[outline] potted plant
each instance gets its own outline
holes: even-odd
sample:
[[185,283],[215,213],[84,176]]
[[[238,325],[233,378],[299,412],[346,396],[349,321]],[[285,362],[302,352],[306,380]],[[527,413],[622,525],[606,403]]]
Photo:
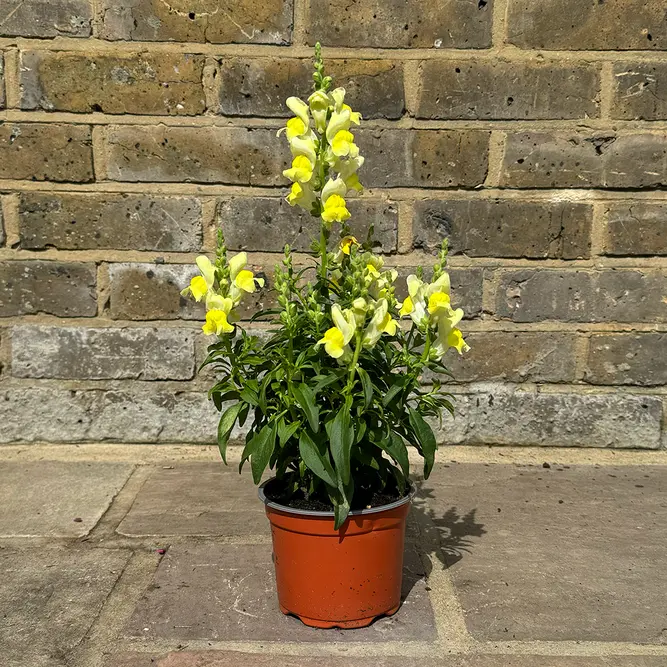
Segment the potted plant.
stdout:
[[236,309],[244,296],[264,285],[247,267],[246,252],[229,257],[220,232],[215,262],[201,256],[196,261],[201,272],[183,292],[206,304],[205,333],[217,337],[204,363],[220,375],[208,394],[220,412],[218,443],[223,460],[233,426],[248,424],[240,470],[249,461],[254,483],[259,484],[268,468],[275,474],[259,488],[271,526],[280,609],[315,627],[361,627],[399,610],[405,526],[413,491],[409,476],[408,446],[414,447],[424,459],[424,477],[428,477],[434,463],[437,442],[428,420],[454,408],[437,378],[425,387],[421,381],[424,371],[448,373],[441,359],[450,346],[460,353],[468,348],[457,326],[464,313],[450,306],[450,279],[445,271],[446,243],[427,283],[420,270],[406,279],[409,296],[399,303],[395,295],[396,270],[385,268],[383,258],[373,253],[370,237],[364,244],[351,235],[346,197],[363,190],[357,175],[364,162],[350,130],[362,120],[346,103],[344,88],[332,89],[332,77],[326,76],[318,44],[315,57],[314,91],[306,102],[292,96],[286,103],[294,115],[283,128],[294,160],[284,174],[293,183],[286,201],[307,210],[319,224],[319,240],[313,243],[313,261],[297,269],[289,246],[274,274],[278,308],[260,312],[254,318],[274,318],[268,341],[249,334],[239,325]]

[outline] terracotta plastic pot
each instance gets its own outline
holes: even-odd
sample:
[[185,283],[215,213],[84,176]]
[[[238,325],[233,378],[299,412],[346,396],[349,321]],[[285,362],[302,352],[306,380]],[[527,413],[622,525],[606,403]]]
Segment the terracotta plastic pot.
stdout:
[[301,510],[280,505],[269,500],[263,491],[269,480],[259,488],[259,497],[265,504],[272,531],[273,553],[280,609],[283,613],[295,615],[306,625],[322,628],[357,628],[367,626],[377,617],[396,613],[400,606],[406,519],[414,492],[394,503],[370,509],[351,512],[347,521],[339,530],[334,530],[333,512]]

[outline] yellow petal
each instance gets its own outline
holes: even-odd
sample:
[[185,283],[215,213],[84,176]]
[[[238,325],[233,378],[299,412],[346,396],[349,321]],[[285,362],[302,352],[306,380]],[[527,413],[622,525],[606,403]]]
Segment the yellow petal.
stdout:
[[458,329],[452,329],[452,331],[448,334],[447,338],[447,342],[449,346],[454,348],[461,354],[468,351],[470,348],[464,340],[462,334],[462,332]]
[[326,201],[321,216],[324,221],[328,223],[337,222],[342,222],[350,218],[350,213],[346,207],[346,202],[340,195],[331,195]]
[[397,330],[397,323],[388,312],[384,317],[379,327],[382,332],[387,334],[391,336],[395,335]]
[[339,157],[350,155],[355,158],[354,153],[358,154],[358,150],[354,143],[354,137],[351,132],[344,130],[340,130],[333,138],[331,142],[331,147],[333,154]]
[[235,281],[236,286],[242,290],[246,292],[251,293],[255,291],[255,281],[253,272],[249,270],[242,270],[237,274]]
[[341,250],[345,255],[350,255],[352,246],[355,245],[359,245],[358,240],[353,236],[346,236],[341,240],[340,245]]
[[340,358],[344,353],[344,349],[345,345],[343,333],[337,327],[333,327],[326,331],[323,338],[317,342],[320,344],[324,344],[326,353],[333,358]]
[[208,286],[206,281],[204,277],[200,276],[194,276],[191,281],[189,287],[190,292],[197,302],[201,301],[203,297],[207,294],[208,290]]
[[408,315],[414,311],[414,305],[409,295],[404,301],[400,309],[399,314],[402,317]]
[[208,286],[210,287],[213,285],[215,277],[215,269],[213,265],[209,259],[205,256],[200,256],[196,258],[196,263],[202,274]]
[[290,140],[295,137],[300,136],[306,133],[308,128],[302,119],[297,117],[294,117],[287,121],[286,125],[286,129],[287,139]]
[[230,333],[234,331],[234,327],[228,322],[227,315],[223,310],[214,309],[207,312],[206,321],[202,328],[203,332],[208,335],[219,335],[222,333]]
[[303,155],[299,155],[294,158],[291,168],[283,171],[283,175],[287,178],[295,182],[306,183],[311,180],[313,173],[313,165],[307,157]]
[[435,292],[429,297],[428,308],[429,313],[433,314],[440,311],[445,311],[450,308],[450,296],[443,292]]
[[234,280],[241,270],[244,268],[247,263],[247,252],[240,252],[229,260],[228,266],[229,266],[231,278]]

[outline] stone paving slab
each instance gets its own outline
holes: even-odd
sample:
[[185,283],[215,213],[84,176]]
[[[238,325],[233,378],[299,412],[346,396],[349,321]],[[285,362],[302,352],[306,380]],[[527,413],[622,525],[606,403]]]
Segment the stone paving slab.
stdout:
[[45,461],[24,463],[14,462],[0,462],[0,537],[24,537],[37,536],[60,537],[83,537],[92,529],[108,507],[114,497],[126,482],[133,469],[133,465],[116,463],[66,462]]
[[65,667],[70,650],[81,641],[93,622],[129,559],[129,552],[103,549],[85,550],[44,549],[27,551],[0,547],[0,664],[4,667]]
[[549,468],[538,466],[466,464],[439,466],[422,488],[432,518],[440,532],[446,561],[465,615],[467,627],[475,638],[483,640],[555,640],[606,641],[667,644],[667,466],[646,466],[611,467],[553,465]]
[[506,655],[484,656],[462,656],[444,655],[439,659],[395,657],[336,657],[324,656],[312,657],[230,652],[203,652],[199,653],[184,651],[161,656],[156,654],[127,654],[109,658],[104,667],[664,667],[667,659],[660,656],[604,657],[594,657],[510,656]]
[[406,551],[403,590],[404,602],[399,612],[392,617],[378,620],[370,627],[357,630],[316,630],[305,626],[297,619],[284,616],[278,608],[270,545],[231,545],[203,544],[188,546],[172,546],[158,568],[152,587],[140,601],[127,627],[128,635],[148,639],[161,639],[230,641],[234,640],[326,642],[331,641],[373,642],[392,641],[431,640],[436,637],[435,622],[424,580],[424,570],[415,548],[409,545]]
[[207,462],[179,464],[155,469],[142,487],[132,507],[117,529],[120,534],[131,536],[235,536],[270,534],[263,504],[258,500],[256,487],[252,483],[249,474],[239,475],[237,466],[226,467],[221,461],[214,463]]

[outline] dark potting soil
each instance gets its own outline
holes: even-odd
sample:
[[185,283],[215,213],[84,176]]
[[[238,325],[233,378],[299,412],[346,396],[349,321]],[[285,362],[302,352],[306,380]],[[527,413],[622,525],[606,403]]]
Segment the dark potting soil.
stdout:
[[[300,489],[293,497],[288,497],[284,489],[280,488],[279,480],[274,480],[265,487],[265,495],[269,500],[278,504],[296,509],[331,512],[334,508],[328,499],[316,498],[306,498],[304,494]],[[399,493],[397,488],[391,489],[386,489],[382,492],[362,488],[356,489],[351,509],[353,511],[378,507],[398,501],[404,496]]]

